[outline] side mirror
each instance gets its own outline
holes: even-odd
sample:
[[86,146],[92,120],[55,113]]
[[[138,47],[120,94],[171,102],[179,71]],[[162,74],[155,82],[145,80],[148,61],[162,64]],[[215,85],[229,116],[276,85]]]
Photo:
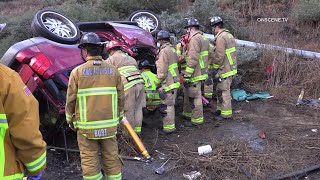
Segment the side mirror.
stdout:
[[6,24],[7,23],[2,23],[4,24],[0,24],[0,32],[5,28]]

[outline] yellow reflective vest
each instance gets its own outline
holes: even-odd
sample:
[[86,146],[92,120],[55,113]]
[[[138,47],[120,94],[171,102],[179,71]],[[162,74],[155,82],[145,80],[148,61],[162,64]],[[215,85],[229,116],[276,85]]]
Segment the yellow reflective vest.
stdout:
[[147,70],[143,70],[141,74],[144,80],[146,96],[146,105],[148,109],[148,106],[158,106],[160,103],[160,99],[158,91],[156,89],[156,83],[158,80],[156,76],[156,74],[152,73],[149,69]]

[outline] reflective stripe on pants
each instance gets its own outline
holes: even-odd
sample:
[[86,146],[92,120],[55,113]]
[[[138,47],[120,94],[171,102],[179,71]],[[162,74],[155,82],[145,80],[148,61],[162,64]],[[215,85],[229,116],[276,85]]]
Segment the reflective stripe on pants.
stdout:
[[[191,112],[191,122],[194,124],[202,124],[203,122],[203,108],[201,92],[201,83],[199,82],[195,84],[188,88],[184,88],[184,99],[183,112]],[[189,98],[192,98],[194,103],[192,106],[190,103]]]
[[[219,101],[219,97],[216,98],[218,98],[217,103],[217,110],[221,110],[221,117],[226,118],[233,116],[232,115],[232,108],[231,99],[230,88],[232,81],[233,78],[231,77],[229,77],[218,83],[217,84],[216,90],[219,91],[223,92],[221,94],[220,92],[221,96],[222,102]],[[217,93],[217,97],[219,94],[219,93]]]
[[[121,173],[122,169],[122,164],[120,159],[118,156],[118,144],[116,138],[101,139],[97,140],[92,140],[87,138],[78,131],[77,134],[78,145],[80,151],[81,165],[84,178],[91,178],[95,177],[98,179],[100,176],[101,167],[106,175],[115,175]],[[100,158],[99,151],[102,153]]]

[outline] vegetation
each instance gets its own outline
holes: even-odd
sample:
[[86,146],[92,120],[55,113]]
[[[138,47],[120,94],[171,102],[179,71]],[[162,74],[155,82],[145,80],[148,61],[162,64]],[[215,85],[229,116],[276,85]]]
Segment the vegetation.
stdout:
[[303,22],[320,22],[320,4],[319,0],[300,0],[296,6],[295,7],[293,12],[297,19]]

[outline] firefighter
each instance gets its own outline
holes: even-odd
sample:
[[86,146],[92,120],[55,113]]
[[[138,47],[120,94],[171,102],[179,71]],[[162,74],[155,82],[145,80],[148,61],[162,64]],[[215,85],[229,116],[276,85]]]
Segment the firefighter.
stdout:
[[81,54],[86,54],[86,62],[71,71],[67,93],[66,110],[66,119],[71,129],[77,130],[77,135],[78,145],[80,150],[81,164],[84,179],[102,179],[103,175],[101,171],[99,152],[101,152],[101,158],[102,168],[108,180],[121,180],[122,174],[121,175],[122,164],[118,154],[118,146],[116,138],[116,133],[119,120],[123,114],[124,98],[124,92],[120,74],[114,66],[109,64],[103,60],[101,55],[103,47],[100,39],[98,35],[94,33],[88,33],[83,35],[78,46],[81,50]]
[[177,91],[180,86],[180,80],[179,76],[178,63],[177,64],[178,58],[176,52],[174,48],[170,42],[170,35],[168,31],[161,30],[157,35],[157,46],[160,47],[158,57],[156,61],[157,73],[157,77],[159,81],[157,83],[157,88],[159,92],[159,95],[161,99],[161,103],[159,109],[160,112],[163,118],[163,130],[160,132],[163,134],[168,134],[173,132],[176,130],[175,125],[175,110],[174,106],[177,95]]
[[202,82],[208,78],[207,70],[208,62],[208,58],[209,42],[208,40],[199,29],[200,25],[197,19],[193,18],[189,19],[185,28],[189,34],[189,42],[188,46],[186,59],[187,65],[186,70],[182,71],[184,78],[184,98],[183,113],[184,117],[191,118],[191,124],[190,121],[185,121],[185,126],[199,125],[204,122],[203,116],[203,112],[202,95],[201,90]]
[[22,179],[25,174],[29,180],[37,180],[41,179],[42,173],[46,167],[46,143],[43,141],[41,132],[39,130],[39,111],[38,102],[34,97],[28,88],[22,81],[19,75],[14,71],[0,63],[0,180]]
[[126,53],[124,48],[122,48],[123,44],[118,41],[113,40],[109,42],[106,46],[106,50],[109,52],[110,56],[106,61],[110,63],[116,67],[120,73],[123,84],[124,84],[125,98],[124,114],[127,119],[134,129],[139,136],[141,134],[141,130],[143,115],[142,109],[146,106],[146,98],[144,86],[144,81],[142,77],[138,68],[138,65],[135,59],[130,56]]
[[156,89],[156,82],[158,81],[157,76],[157,75],[151,72],[151,70],[153,67],[148,60],[143,60],[139,65],[139,69],[141,69],[141,75],[144,81],[146,97],[146,109],[149,111],[155,111],[155,110],[160,104],[160,99],[159,94]]
[[216,36],[215,37],[214,42],[216,46],[215,52],[213,58],[213,66],[217,71],[217,75],[214,75],[218,81],[216,89],[217,103],[217,109],[215,119],[220,120],[232,117],[232,110],[230,88],[231,84],[234,77],[236,76],[237,72],[236,50],[235,46],[236,46],[235,40],[232,34],[226,29],[224,29],[224,24],[222,19],[218,16],[214,16],[210,19],[211,27],[212,25],[212,30]]

